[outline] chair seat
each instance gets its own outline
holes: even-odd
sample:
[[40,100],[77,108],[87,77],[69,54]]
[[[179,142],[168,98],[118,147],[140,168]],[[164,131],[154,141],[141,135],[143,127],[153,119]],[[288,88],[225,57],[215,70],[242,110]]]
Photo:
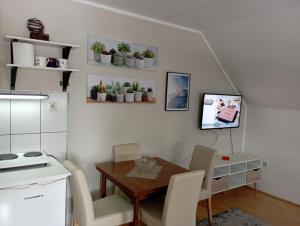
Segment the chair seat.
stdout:
[[164,198],[162,197],[157,197],[155,198],[146,200],[142,202],[141,207],[141,220],[148,226],[161,226],[163,210],[164,206]]
[[93,202],[95,217],[94,222],[94,226],[98,226],[102,225],[109,226],[114,226],[132,222],[133,216],[133,208],[132,204],[128,202],[119,196],[117,195],[111,195],[104,198],[97,200]]
[[201,190],[199,196],[199,201],[205,200],[211,197],[211,193],[206,189],[205,188],[201,188]]

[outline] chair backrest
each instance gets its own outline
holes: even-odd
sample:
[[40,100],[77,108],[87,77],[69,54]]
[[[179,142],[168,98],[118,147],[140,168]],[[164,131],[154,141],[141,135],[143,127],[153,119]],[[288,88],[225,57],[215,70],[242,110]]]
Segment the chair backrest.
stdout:
[[67,161],[64,162],[65,167],[71,172],[70,181],[71,189],[73,200],[73,216],[77,223],[81,226],[89,226],[93,224],[94,218],[94,211],[93,204],[91,196],[86,179],[86,178],[82,170],[78,168],[71,162],[67,160]]
[[212,184],[213,176],[214,166],[217,156],[217,151],[214,149],[207,147],[199,145],[196,145],[194,149],[193,155],[190,164],[190,170],[204,170],[205,172],[205,176],[202,187],[206,189],[211,193],[212,189]]
[[162,223],[163,226],[196,226],[196,214],[199,194],[205,172],[202,170],[197,171],[193,171],[172,176],[170,180],[163,210]]
[[117,145],[113,146],[114,162],[118,162],[127,161],[133,160],[140,159],[142,155],[141,152],[141,148],[140,144],[136,143],[128,143],[130,144],[125,144]]

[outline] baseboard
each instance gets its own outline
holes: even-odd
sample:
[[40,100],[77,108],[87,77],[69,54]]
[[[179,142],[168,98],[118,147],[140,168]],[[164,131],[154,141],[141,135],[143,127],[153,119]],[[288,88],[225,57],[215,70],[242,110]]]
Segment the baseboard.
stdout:
[[[268,196],[283,202],[293,205],[299,208],[300,208],[300,204],[296,203],[293,202],[280,197],[274,195],[267,192],[263,191],[259,189],[256,189],[258,193],[260,193],[264,195]],[[254,190],[254,188],[249,186],[245,186],[249,189]]]

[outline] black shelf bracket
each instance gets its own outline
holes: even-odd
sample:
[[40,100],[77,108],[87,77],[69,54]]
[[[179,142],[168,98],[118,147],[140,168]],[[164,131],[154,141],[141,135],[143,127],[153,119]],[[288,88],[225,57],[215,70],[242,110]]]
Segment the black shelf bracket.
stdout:
[[11,84],[10,88],[11,90],[15,90],[15,86],[16,82],[17,74],[18,67],[12,67],[11,70]]
[[[12,67],[11,70],[11,81],[10,88],[11,90],[15,90],[15,86],[16,82],[17,74],[18,67]],[[13,49],[13,44],[14,42],[18,42],[18,40],[16,39],[12,39],[10,43],[11,57],[11,64],[15,63],[14,62]]]
[[62,84],[64,93],[66,90],[67,92],[67,87],[69,84],[69,79],[72,72],[70,71],[64,71],[63,73],[63,77]]
[[68,59],[70,51],[72,47],[70,46],[66,46],[62,48],[62,58],[64,59]]

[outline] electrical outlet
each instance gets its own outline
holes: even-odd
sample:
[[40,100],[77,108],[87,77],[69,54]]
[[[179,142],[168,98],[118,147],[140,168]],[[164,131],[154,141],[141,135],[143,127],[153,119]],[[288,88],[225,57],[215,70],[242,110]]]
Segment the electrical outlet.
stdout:
[[263,166],[266,167],[270,167],[270,162],[266,160],[263,161]]
[[48,103],[48,110],[51,111],[57,111],[57,102],[52,102]]

